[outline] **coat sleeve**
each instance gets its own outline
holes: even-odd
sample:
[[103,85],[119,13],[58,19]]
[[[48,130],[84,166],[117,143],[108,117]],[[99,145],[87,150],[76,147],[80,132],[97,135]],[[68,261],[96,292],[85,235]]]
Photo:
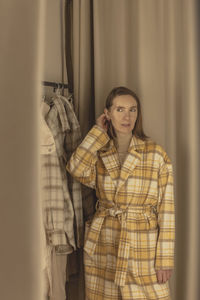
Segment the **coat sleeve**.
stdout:
[[72,155],[67,165],[67,169],[70,174],[83,184],[92,188],[96,188],[96,163],[98,158],[97,153],[109,140],[109,138],[107,134],[102,128],[97,125],[95,125],[89,132],[86,136],[81,144],[80,144]]
[[158,183],[158,205],[157,209],[158,213],[158,225],[159,229],[157,245],[156,251],[155,270],[168,270],[174,268],[174,255],[175,233],[175,213],[174,202],[173,179],[173,175],[171,162],[167,156],[165,156],[165,160],[160,169]]

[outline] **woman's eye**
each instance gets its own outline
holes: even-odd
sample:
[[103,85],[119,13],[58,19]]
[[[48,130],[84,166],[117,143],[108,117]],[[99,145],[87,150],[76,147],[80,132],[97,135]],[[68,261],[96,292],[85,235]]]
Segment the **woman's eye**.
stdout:
[[136,111],[136,108],[133,108],[129,111],[134,112]]
[[122,112],[124,110],[121,108],[117,108],[118,113],[119,112]]

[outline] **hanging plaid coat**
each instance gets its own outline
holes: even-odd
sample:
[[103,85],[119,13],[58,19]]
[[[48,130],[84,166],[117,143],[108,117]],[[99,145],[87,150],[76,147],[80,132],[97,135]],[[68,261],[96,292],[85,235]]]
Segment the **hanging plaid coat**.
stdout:
[[[46,125],[51,133],[52,137],[52,145],[49,146],[43,145],[45,151],[41,158],[43,202],[44,214],[44,223],[46,232],[47,242],[48,246],[56,246],[56,253],[70,253],[83,244],[83,223],[82,202],[81,187],[80,183],[68,176],[65,166],[68,159],[73,151],[81,141],[80,126],[71,105],[65,98],[60,96],[54,98],[52,107],[51,108],[46,116]],[[53,144],[54,146],[54,151],[50,151]],[[76,227],[75,229],[74,223],[76,223]]]
[[[168,283],[160,285],[162,290],[157,282],[156,270],[174,269],[174,251],[175,231],[174,208],[173,186],[172,165],[166,153],[162,147],[151,141],[143,141],[133,136],[129,147],[127,156],[121,168],[117,151],[113,142],[99,126],[95,125],[90,131],[72,156],[67,166],[69,172],[78,180],[84,184],[95,189],[98,199],[97,209],[91,224],[87,224],[84,250],[85,254],[86,292],[88,299],[107,299],[104,294],[109,282],[112,282],[121,289],[121,294],[126,287],[133,284],[138,287],[153,287],[152,293],[148,290],[142,294],[134,294],[129,288],[129,297],[123,299],[148,299],[169,299]],[[118,299],[118,295],[112,296],[112,290],[110,286],[110,299]]]

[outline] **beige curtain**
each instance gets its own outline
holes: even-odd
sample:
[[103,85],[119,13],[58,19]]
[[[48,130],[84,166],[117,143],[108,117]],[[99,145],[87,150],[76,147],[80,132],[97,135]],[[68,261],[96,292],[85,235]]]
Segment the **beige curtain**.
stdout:
[[105,98],[110,90],[115,86],[124,85],[136,91],[141,99],[144,118],[144,126],[146,133],[165,148],[173,161],[175,177],[176,209],[176,268],[170,282],[173,298],[179,300],[198,300],[200,296],[199,284],[200,264],[199,254],[200,250],[199,217],[200,209],[199,194],[199,180],[200,174],[199,165],[199,144],[200,130],[198,113],[199,103],[199,93],[198,84],[199,74],[198,39],[199,29],[197,25],[198,17],[198,11],[197,2],[193,0],[113,0],[90,1],[73,0],[73,47],[74,85],[75,103],[84,135],[94,122],[90,116],[94,107],[95,118],[103,112]]
[[[199,201],[199,136],[199,93],[198,82],[199,76],[198,37],[198,8],[194,0],[98,0],[91,1],[73,0],[74,34],[73,45],[75,102],[84,134],[94,122],[94,115],[98,116],[102,111],[106,95],[113,86],[125,85],[135,90],[139,95],[143,104],[144,122],[146,133],[164,146],[173,160],[175,172],[177,240],[176,247],[176,270],[170,283],[174,300],[198,300],[200,296],[199,285],[200,266]],[[39,168],[37,120],[42,74],[42,62],[41,58],[43,18],[44,18],[43,1],[17,0],[2,0],[0,6],[0,68],[1,102],[0,117],[1,141],[0,172],[1,226],[0,299],[38,300],[42,299],[40,271],[40,260],[41,254],[40,241]]]
[[81,125],[82,134],[85,135],[95,120],[94,109],[94,69],[93,46],[93,6],[91,0],[72,0],[73,28],[73,40],[72,51],[73,57],[74,91],[74,98],[75,110],[78,117],[80,121]]
[[0,114],[1,147],[0,164],[0,199],[1,203],[0,214],[0,299],[9,300],[42,300],[41,271],[40,226],[41,227],[39,192],[39,160],[38,149],[39,141],[37,129],[38,125],[38,107],[40,95],[40,84],[42,69],[41,53],[43,24],[43,1],[20,0],[16,1],[8,0],[1,0],[0,7],[0,94],[1,101]]

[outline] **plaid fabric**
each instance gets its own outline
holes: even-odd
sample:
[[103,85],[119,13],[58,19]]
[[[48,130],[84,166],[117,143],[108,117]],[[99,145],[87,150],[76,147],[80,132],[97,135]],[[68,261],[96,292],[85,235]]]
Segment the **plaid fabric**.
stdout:
[[[96,193],[99,200],[97,211],[87,232],[84,249],[85,249],[86,290],[88,299],[109,299],[105,291],[108,282],[115,282],[115,287],[119,286],[122,293],[127,295],[124,299],[169,299],[169,289],[167,284],[161,285],[157,284],[156,269],[174,269],[174,252],[175,230],[173,185],[172,164],[162,147],[150,141],[145,142],[135,137],[132,138],[124,164],[120,169],[119,157],[113,142],[101,128],[95,125],[78,148],[73,154],[67,166],[68,169],[75,178],[84,184],[96,189]],[[133,284],[137,285],[139,293],[144,296],[137,296],[132,289]]]
[[[70,102],[63,96],[59,96],[57,99],[53,99],[59,111],[59,114],[63,120],[67,117],[68,122],[70,130],[67,130],[64,141],[65,159],[65,163],[64,168],[66,172],[66,164],[70,157],[72,153],[77,147],[81,141],[81,135],[80,126],[72,106]],[[69,191],[71,199],[73,206],[75,216],[74,221],[75,230],[75,234],[77,246],[79,248],[83,245],[84,227],[83,216],[83,212],[82,201],[83,203],[82,194],[82,189],[80,183],[75,179],[67,172],[67,179]],[[65,111],[64,113],[61,109],[62,106],[61,103],[63,104]]]
[[[84,229],[83,223],[84,225],[83,216],[86,220],[93,215],[95,210],[94,207],[94,190],[85,186],[81,184],[73,177],[67,171],[67,177],[69,190],[74,209],[75,215],[75,221],[76,235],[77,247],[79,248],[83,246],[83,240],[84,235],[83,233]],[[74,150],[77,148],[81,141],[81,137],[80,126],[75,114],[71,102],[67,101],[65,97],[59,96],[58,99],[62,100],[64,107],[66,112],[64,116],[67,115],[68,120],[70,129],[71,130],[66,132],[64,143],[66,162],[69,160]],[[65,165],[65,172],[66,170],[66,163]]]
[[[69,253],[83,244],[83,219],[82,206],[81,187],[80,183],[67,174],[65,166],[68,158],[80,142],[80,127],[70,104],[64,98],[58,97],[53,100],[53,105],[46,117],[46,121],[50,129],[54,139],[56,148],[56,152],[51,154],[42,155],[41,159],[42,167],[43,196],[44,212],[44,221],[47,238],[47,244],[55,247],[57,253]],[[75,224],[77,228],[73,228]]]

